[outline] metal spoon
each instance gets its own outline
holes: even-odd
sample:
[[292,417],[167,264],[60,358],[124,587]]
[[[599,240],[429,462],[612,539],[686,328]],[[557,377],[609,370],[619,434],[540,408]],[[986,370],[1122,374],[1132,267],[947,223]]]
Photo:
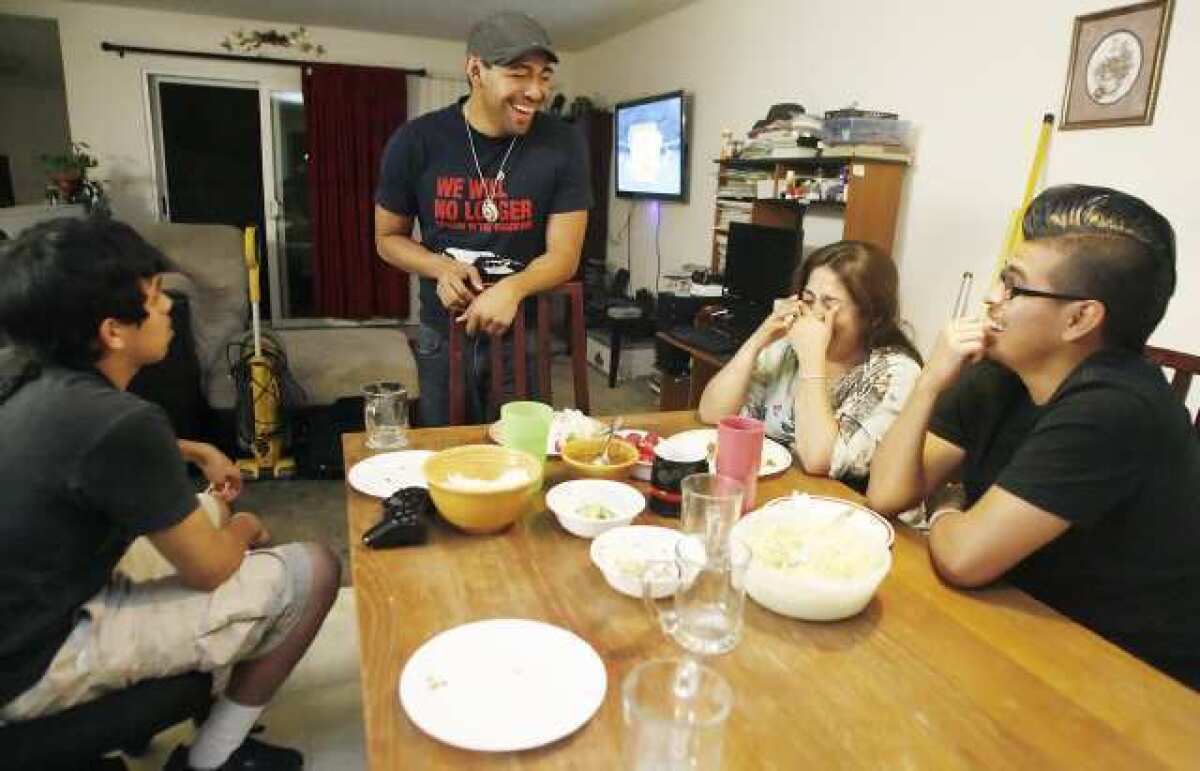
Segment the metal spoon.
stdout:
[[610,465],[611,463],[608,454],[609,446],[616,431],[619,430],[623,423],[623,418],[618,415],[613,421],[601,450],[594,462],[598,465]]

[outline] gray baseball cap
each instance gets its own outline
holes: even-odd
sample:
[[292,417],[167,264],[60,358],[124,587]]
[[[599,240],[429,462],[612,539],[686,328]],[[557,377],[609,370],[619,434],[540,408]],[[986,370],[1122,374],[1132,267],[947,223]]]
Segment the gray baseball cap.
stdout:
[[535,20],[526,14],[510,11],[502,11],[490,15],[474,25],[467,38],[467,50],[469,54],[478,56],[489,64],[509,64],[532,52],[541,52],[554,62],[559,61],[546,30]]

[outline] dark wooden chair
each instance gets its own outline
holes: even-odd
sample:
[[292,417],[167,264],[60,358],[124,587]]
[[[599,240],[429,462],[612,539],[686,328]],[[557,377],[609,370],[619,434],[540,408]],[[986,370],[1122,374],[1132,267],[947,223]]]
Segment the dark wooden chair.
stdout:
[[[576,409],[589,414],[590,404],[587,375],[586,347],[583,290],[581,282],[571,281],[536,296],[537,352],[537,382],[539,399],[547,403],[551,402],[550,357],[551,300],[555,297],[566,296],[569,306],[568,318],[571,361]],[[463,324],[451,321],[449,338],[450,425],[462,425],[468,420],[463,372],[464,344]],[[527,365],[525,302],[521,303],[509,333],[513,336],[512,357],[514,396],[521,399],[528,398],[530,392]],[[505,367],[501,337],[495,335],[490,346],[491,375],[488,410],[494,420],[504,399],[503,383]]]
[[[1181,400],[1186,403],[1187,396],[1193,377],[1200,374],[1200,356],[1170,350],[1151,346],[1145,346],[1144,351],[1146,358],[1152,362],[1162,367],[1173,370],[1173,374],[1170,381],[1172,389]],[[1200,410],[1198,410],[1194,422],[1197,433],[1200,434]]]
[[0,726],[0,767],[7,769],[37,769],[41,771],[78,771],[95,768],[102,756],[118,749],[136,755],[144,753],[151,740],[157,733],[185,720],[200,717],[209,709],[212,678],[207,673],[193,672],[171,677],[140,682],[129,688],[108,694],[97,699],[45,717]]

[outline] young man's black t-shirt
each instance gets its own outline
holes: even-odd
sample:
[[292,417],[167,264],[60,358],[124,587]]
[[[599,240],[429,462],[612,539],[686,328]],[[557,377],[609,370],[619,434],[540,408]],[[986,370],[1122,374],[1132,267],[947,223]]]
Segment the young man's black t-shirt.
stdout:
[[166,414],[157,406],[117,389],[97,372],[49,368],[0,404],[0,565],[0,706],[12,700],[38,681],[76,623],[79,609],[109,581],[113,569],[134,537],[175,526],[197,507],[195,493]]
[[1160,370],[1134,354],[1102,350],[1081,363],[1044,405],[1034,406],[1021,380],[1008,369],[988,360],[971,368],[940,401],[929,430],[967,452],[962,475],[971,506],[992,484],[1071,523],[1069,530],[1012,568],[1007,577],[1012,583],[1195,688],[1200,688],[1200,447],[1185,408],[1169,388]]
[[[551,214],[589,209],[592,203],[586,147],[581,134],[572,126],[548,114],[537,113],[528,132],[513,143],[513,137],[492,138],[470,129],[486,188],[472,158],[462,101],[410,121],[397,130],[384,148],[376,204],[394,213],[418,218],[423,246],[437,253],[450,247],[491,252],[526,263],[546,252],[546,225]],[[421,322],[440,328],[448,316],[436,293],[436,281],[421,278]],[[494,199],[500,215],[494,224],[485,220],[481,208],[511,144],[513,149],[504,165],[504,178],[495,188]]]

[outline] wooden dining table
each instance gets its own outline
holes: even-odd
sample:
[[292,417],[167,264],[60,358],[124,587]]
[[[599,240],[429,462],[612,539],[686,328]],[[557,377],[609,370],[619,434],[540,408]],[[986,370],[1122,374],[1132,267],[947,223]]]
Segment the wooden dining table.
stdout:
[[[923,534],[897,524],[893,568],[864,612],[838,622],[807,622],[783,617],[747,601],[743,639],[733,652],[708,661],[734,686],[735,702],[724,736],[723,769],[1119,769],[1200,768],[1200,696],[1015,588],[1003,585],[972,591],[955,590],[939,581],[929,562]],[[588,558],[589,541],[567,534],[540,502],[504,533],[469,536],[438,520],[426,545],[375,551],[361,546],[361,534],[381,517],[381,502],[346,487],[353,587],[357,599],[366,754],[370,769],[620,769],[623,732],[619,683],[639,661],[680,655],[639,601],[614,592]],[[398,677],[410,656],[430,637],[464,623],[498,617],[535,619],[569,629],[591,645],[605,663],[609,684],[603,704],[591,720],[573,734],[543,748],[512,753],[479,753],[448,746],[422,733],[403,711],[397,696]],[[861,496],[836,481],[808,476],[793,468],[759,482],[759,503],[797,490],[861,501]],[[486,441],[486,425],[412,430],[411,447],[433,450]],[[625,426],[669,434],[701,426],[691,411],[625,415]],[[361,433],[342,437],[347,468],[368,456]],[[546,465],[546,489],[567,478],[565,465],[551,458]],[[678,521],[643,513],[635,523],[678,525]]]

